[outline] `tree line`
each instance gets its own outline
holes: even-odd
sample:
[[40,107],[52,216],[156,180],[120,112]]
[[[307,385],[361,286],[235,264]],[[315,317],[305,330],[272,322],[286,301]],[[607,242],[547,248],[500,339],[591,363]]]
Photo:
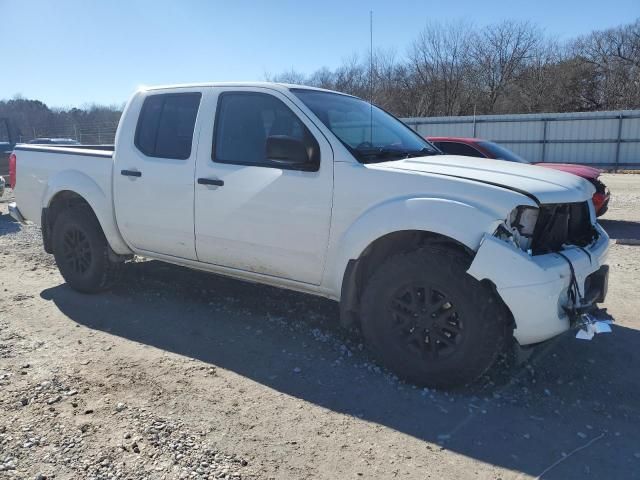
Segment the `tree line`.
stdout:
[[[387,50],[375,50],[373,55],[355,55],[345,60],[336,69],[322,68],[308,75],[293,70],[276,75],[266,75],[267,80],[316,86],[349,93],[372,101],[398,116],[405,117],[449,116],[480,114],[594,111],[640,108],[640,18],[631,23],[590,33],[565,42],[560,42],[548,36],[533,23],[508,20],[481,27],[462,22],[428,24],[402,55]],[[14,139],[25,141],[38,136],[74,138],[84,143],[112,143],[122,107],[94,105],[81,108],[51,108],[37,100],[29,100],[18,96],[10,100],[0,101],[0,118],[9,118]],[[0,142],[8,137],[0,124]]]
[[451,116],[481,114],[595,111],[640,108],[640,17],[632,23],[587,34],[566,42],[560,42],[545,35],[539,27],[529,22],[505,21],[478,28],[465,22],[428,24],[403,55],[377,49],[372,56],[352,56],[335,69],[322,68],[308,76],[294,70],[273,76],[267,75],[269,80],[310,85],[341,91],[368,99],[401,117]]
[[8,125],[11,131],[7,131],[3,122],[0,126],[0,141],[7,141],[11,139],[17,142],[25,142],[38,137],[72,138],[86,144],[112,143],[117,125],[122,112],[122,106],[111,106],[91,105],[80,108],[51,108],[39,100],[30,100],[17,96],[12,99],[0,101],[0,119],[5,118],[9,120]]

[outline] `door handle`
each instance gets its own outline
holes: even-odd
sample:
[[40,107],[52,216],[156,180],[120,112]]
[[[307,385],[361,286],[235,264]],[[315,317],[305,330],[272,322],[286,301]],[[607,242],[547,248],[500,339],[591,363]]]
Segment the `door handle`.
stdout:
[[219,179],[199,178],[198,177],[197,182],[197,183],[203,185],[209,185],[222,186],[224,185],[224,181]]
[[121,175],[135,177],[141,177],[143,172],[131,170],[121,170]]

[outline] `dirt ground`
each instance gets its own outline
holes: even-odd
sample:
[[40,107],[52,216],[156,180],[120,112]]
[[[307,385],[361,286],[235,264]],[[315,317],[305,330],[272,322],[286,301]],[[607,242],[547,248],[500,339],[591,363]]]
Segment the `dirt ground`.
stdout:
[[[640,478],[640,294],[640,246],[613,244],[610,254],[611,276],[606,308],[618,319],[613,332],[585,343],[568,334],[539,348],[527,363],[506,370],[468,390],[447,393],[418,389],[401,382],[371,361],[356,332],[344,332],[337,326],[338,312],[335,303],[314,297],[236,281],[152,261],[129,264],[123,282],[111,293],[89,296],[74,292],[65,285],[49,256],[43,252],[37,227],[21,227],[7,216],[7,198],[0,199],[0,478],[145,478],[346,479],[351,478],[456,479],[460,478],[515,479]],[[614,239],[640,240],[640,175],[605,175],[604,180],[613,192],[612,206],[601,222]]]

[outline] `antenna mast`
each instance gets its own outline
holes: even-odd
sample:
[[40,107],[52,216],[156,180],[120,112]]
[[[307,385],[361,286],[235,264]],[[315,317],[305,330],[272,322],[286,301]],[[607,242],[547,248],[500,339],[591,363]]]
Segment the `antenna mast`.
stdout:
[[372,120],[373,114],[373,12],[374,11],[370,10],[370,70],[369,74],[370,78],[369,83],[370,111],[370,142],[372,148],[373,146],[373,118]]

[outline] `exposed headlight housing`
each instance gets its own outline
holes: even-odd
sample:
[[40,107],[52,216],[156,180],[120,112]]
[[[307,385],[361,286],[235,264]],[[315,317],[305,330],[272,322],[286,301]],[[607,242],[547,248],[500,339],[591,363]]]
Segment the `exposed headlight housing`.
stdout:
[[528,206],[518,206],[512,211],[507,219],[500,226],[495,234],[497,237],[509,242],[526,252],[530,250],[532,244],[532,240],[539,214],[539,208]]
[[530,237],[533,235],[539,214],[539,208],[528,206],[517,206],[511,213],[509,219],[509,223],[511,227],[516,229],[522,236]]

